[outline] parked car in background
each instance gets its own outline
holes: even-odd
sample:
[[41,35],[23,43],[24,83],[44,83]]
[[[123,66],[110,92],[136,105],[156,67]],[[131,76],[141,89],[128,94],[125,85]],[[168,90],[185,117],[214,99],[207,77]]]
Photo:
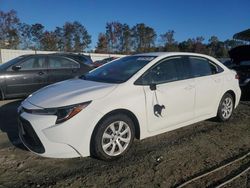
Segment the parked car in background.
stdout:
[[[90,64],[88,59],[84,56],[79,55],[59,54],[37,54],[33,55],[24,55],[11,60],[1,65],[0,66],[0,95],[1,99],[13,98],[24,97],[45,86],[53,83],[76,77],[83,74],[88,72],[93,68]],[[85,62],[85,58],[87,59]]]
[[109,62],[114,60],[118,58],[116,57],[110,57],[100,60],[94,62],[94,66],[97,67],[98,67]]
[[85,55],[81,54],[69,53],[55,53],[55,55],[58,55],[70,58],[76,60],[78,62],[83,63],[90,66],[90,67],[94,67],[95,66],[90,56]]
[[224,61],[223,64],[230,69],[233,69],[231,68],[235,66],[235,65],[231,59]]
[[246,95],[250,93],[250,45],[245,45],[243,46],[239,46],[230,50],[229,53],[231,60],[224,62],[224,65],[231,69],[236,70],[239,76],[239,83],[242,90],[243,95]]
[[130,147],[134,139],[142,139],[192,124],[215,116],[220,121],[228,121],[239,102],[241,93],[238,82],[236,72],[228,69],[216,59],[202,54],[184,53],[151,53],[128,56],[115,60],[96,69],[78,78],[50,85],[34,93],[25,100],[18,109],[19,117],[19,135],[22,141],[31,151],[45,157],[66,158],[92,155],[104,160],[112,160],[122,156]]

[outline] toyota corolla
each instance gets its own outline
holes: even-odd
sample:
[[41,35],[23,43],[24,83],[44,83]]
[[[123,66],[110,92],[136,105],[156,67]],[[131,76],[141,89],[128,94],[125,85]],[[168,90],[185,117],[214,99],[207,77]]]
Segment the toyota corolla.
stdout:
[[104,65],[76,79],[72,79],[47,86],[34,93],[24,100],[18,109],[19,117],[19,136],[26,147],[34,153],[47,157],[64,158],[92,156],[105,160],[113,160],[125,154],[131,146],[134,138],[142,139],[176,129],[207,119],[215,117],[220,121],[226,121],[230,119],[234,110],[238,105],[241,93],[237,73],[228,69],[214,58],[202,54],[180,53],[151,53],[127,56]]

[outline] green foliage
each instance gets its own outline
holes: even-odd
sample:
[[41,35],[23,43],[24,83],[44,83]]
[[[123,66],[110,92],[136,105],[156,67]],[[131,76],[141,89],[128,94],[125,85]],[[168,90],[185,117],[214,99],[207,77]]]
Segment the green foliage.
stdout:
[[105,34],[101,33],[100,33],[98,37],[98,40],[96,50],[97,53],[108,53],[108,40]]
[[44,27],[43,25],[39,23],[36,23],[31,25],[31,30],[30,30],[32,38],[31,41],[32,39],[33,45],[33,49],[37,50],[42,49],[41,45],[41,41],[43,36],[45,32],[44,31]]
[[42,51],[43,50],[55,51],[57,50],[57,46],[56,43],[57,43],[56,39],[55,32],[49,32],[47,31],[43,33],[43,36],[42,34],[40,41]]
[[169,31],[161,35],[160,35],[162,43],[163,43],[163,48],[162,48],[164,51],[171,52],[179,51],[178,44],[175,40],[174,37],[174,32],[175,34],[174,30],[169,30]]
[[18,31],[19,24],[20,22],[17,16],[17,15],[16,11],[12,10],[8,11],[10,12],[6,12],[0,11],[0,48],[15,49],[17,49],[20,42],[20,39]]
[[[204,37],[200,36],[194,38],[190,38],[184,41],[178,43],[175,39],[175,30],[169,30],[159,36],[159,44],[155,46],[157,35],[154,29],[143,23],[137,24],[131,27],[127,24],[116,21],[106,23],[105,32],[99,34],[95,52],[102,53],[119,53],[126,54],[146,52],[157,51],[164,51],[171,52],[175,51],[192,52],[207,54],[216,57],[220,58],[228,56],[228,50],[237,46],[245,44],[243,41],[229,39],[221,42],[217,36],[211,36],[207,43],[204,43]],[[16,11],[12,10],[8,12],[0,11],[0,48],[15,49],[23,49],[46,50],[57,51],[82,52],[88,48],[91,43],[91,37],[85,27],[81,23],[76,21],[72,22],[67,22],[61,27],[57,27],[52,31],[47,31],[43,25],[39,23],[31,24],[21,23],[17,15]]]
[[91,37],[88,33],[86,29],[81,23],[77,22],[66,22],[62,27],[58,27],[53,31],[47,31],[43,25],[39,23],[36,23],[31,25],[24,23],[20,23],[20,22],[15,11],[11,10],[12,11],[6,12],[0,11],[0,48],[19,49],[47,50],[54,50],[74,52],[80,52],[84,51],[88,47],[91,42]]
[[131,29],[132,35],[132,42],[133,50],[137,52],[144,52],[151,51],[152,47],[154,47],[156,38],[157,37],[156,33],[153,28],[150,27],[145,25],[144,23],[139,23],[141,24],[137,24]]
[[75,21],[75,22],[72,23],[68,22],[65,23],[62,29],[58,28],[57,28],[55,33],[58,34],[57,37],[60,42],[60,49],[71,52],[80,52],[84,51],[88,47],[91,42],[91,37],[88,33],[85,27],[80,23]]
[[132,44],[132,37],[131,30],[129,26],[130,25],[124,24],[122,26],[122,34],[120,38],[120,49],[119,51],[124,54],[129,54],[131,52]]
[[32,42],[31,26],[28,24],[24,23],[20,23],[18,27],[20,40],[20,48],[23,49],[31,49],[33,45]]

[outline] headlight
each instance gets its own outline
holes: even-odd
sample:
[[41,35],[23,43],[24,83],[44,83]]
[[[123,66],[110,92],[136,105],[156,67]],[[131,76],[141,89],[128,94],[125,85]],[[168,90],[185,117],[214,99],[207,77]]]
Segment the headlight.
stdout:
[[71,118],[77,114],[82,110],[88,106],[91,102],[92,101],[87,101],[89,102],[86,102],[78,104],[68,106],[56,108],[48,108],[42,109],[28,110],[26,111],[30,111],[28,113],[43,115],[56,115],[57,117],[56,124],[62,123],[63,122]]

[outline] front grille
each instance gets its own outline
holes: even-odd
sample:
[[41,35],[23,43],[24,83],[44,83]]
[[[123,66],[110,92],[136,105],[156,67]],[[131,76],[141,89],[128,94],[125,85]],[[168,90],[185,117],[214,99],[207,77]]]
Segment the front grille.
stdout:
[[45,152],[45,148],[44,147],[34,130],[29,122],[21,117],[19,117],[19,127],[18,125],[19,131],[19,135],[21,139],[28,148],[33,151],[40,154]]

